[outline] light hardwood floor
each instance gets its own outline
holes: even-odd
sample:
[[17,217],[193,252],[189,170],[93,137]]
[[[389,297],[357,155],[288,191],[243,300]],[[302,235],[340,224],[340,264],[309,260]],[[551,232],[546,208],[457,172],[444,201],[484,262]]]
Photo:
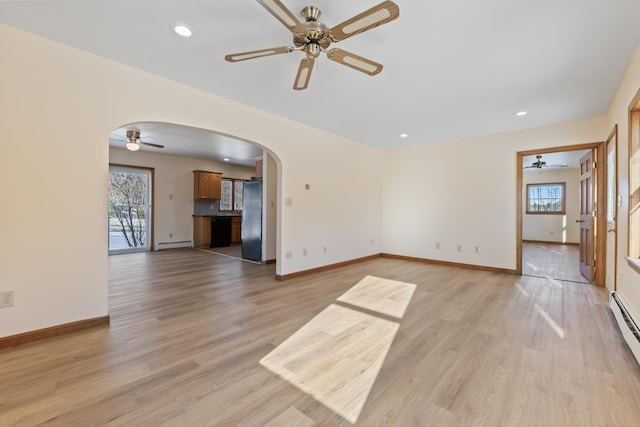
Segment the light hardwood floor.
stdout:
[[576,245],[567,245],[547,243],[523,242],[522,252],[523,260],[523,274],[530,276],[549,278],[557,280],[578,282],[579,283],[591,283],[579,272],[579,247]]
[[[592,285],[381,258],[283,282],[274,281],[275,266],[256,265],[194,249],[109,256],[111,325],[0,351],[0,426],[237,426],[563,426],[635,426],[640,422],[640,367],[622,340],[607,305],[606,290]],[[364,361],[383,360],[359,409],[341,414],[327,407],[308,383],[298,385],[259,363],[264,359],[295,373],[305,360],[340,352],[339,343],[352,343],[347,329],[356,336],[365,336],[373,349],[386,339],[388,350],[383,356],[361,357]],[[408,304],[384,315],[384,306],[354,285],[369,276],[416,285],[410,293],[405,286],[384,296],[396,305],[399,297]],[[337,363],[318,366],[318,373],[336,386],[323,385],[323,390],[341,392],[342,358]],[[304,357],[304,331],[336,337],[330,347],[312,346]],[[375,324],[380,320],[394,323],[395,334],[367,328],[359,316]],[[349,308],[351,321],[346,328],[339,315],[321,316],[331,307]],[[352,351],[343,351],[339,357],[359,356]]]

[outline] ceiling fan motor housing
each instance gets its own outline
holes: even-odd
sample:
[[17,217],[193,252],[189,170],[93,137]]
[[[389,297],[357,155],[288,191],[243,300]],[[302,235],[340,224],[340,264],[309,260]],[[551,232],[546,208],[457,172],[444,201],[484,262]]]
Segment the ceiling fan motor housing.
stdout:
[[294,45],[299,48],[303,48],[309,58],[315,58],[319,56],[322,51],[328,48],[331,43],[329,35],[329,29],[324,23],[317,21],[321,13],[320,9],[314,6],[307,6],[302,10],[301,14],[306,20],[302,24],[306,31],[306,35],[294,35]]

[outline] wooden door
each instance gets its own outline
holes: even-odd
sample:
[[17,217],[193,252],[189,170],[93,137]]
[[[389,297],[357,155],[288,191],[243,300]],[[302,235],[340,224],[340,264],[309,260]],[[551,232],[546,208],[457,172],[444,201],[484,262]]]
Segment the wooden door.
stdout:
[[594,192],[593,169],[593,150],[581,158],[580,165],[581,174],[580,183],[580,219],[576,221],[580,223],[580,262],[579,266],[581,274],[590,281],[594,281],[594,235],[593,218],[592,214],[595,207],[593,198]]
[[607,202],[606,221],[607,219],[606,251],[605,284],[610,291],[616,291],[616,275],[617,253],[616,221],[618,204],[617,181],[617,124],[606,142],[607,158],[606,166],[607,170],[607,193],[606,198]]

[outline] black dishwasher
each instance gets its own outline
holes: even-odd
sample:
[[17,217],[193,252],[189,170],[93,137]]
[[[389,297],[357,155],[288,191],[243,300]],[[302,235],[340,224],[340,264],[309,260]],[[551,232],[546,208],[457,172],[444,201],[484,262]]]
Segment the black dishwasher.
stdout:
[[230,246],[231,242],[231,230],[232,216],[212,216],[211,233],[211,248],[218,247],[223,247]]

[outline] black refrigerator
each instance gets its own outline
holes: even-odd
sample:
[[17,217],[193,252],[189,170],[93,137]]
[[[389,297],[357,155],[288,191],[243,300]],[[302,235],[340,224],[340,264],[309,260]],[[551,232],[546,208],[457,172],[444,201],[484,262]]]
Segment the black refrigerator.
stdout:
[[242,233],[242,257],[249,260],[261,262],[262,258],[262,181],[257,180],[255,181],[246,181],[243,185]]

